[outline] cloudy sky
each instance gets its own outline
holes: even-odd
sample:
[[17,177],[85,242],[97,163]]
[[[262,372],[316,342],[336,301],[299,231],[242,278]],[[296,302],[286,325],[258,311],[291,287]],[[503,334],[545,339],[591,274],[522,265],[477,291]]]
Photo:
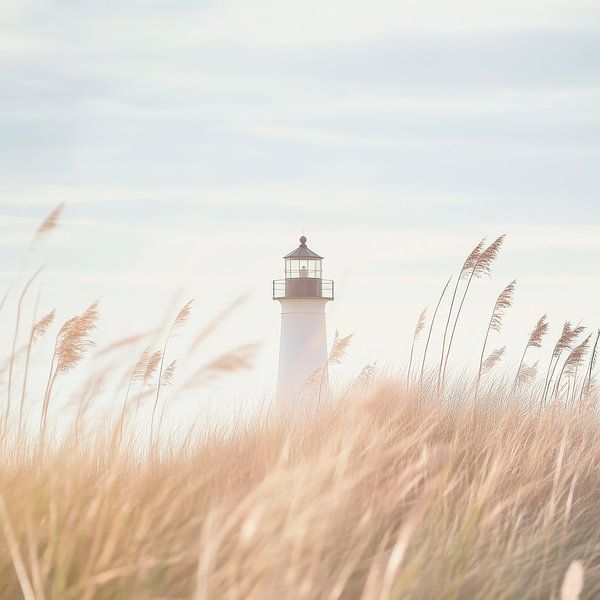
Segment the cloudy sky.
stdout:
[[[3,0],[0,4],[0,281],[6,288],[17,275],[23,251],[38,221],[58,202],[67,202],[62,229],[31,257],[30,266],[46,263],[40,310],[56,306],[64,319],[102,296],[102,323],[98,334],[103,340],[141,329],[159,320],[175,295],[196,298],[194,327],[199,327],[240,294],[248,292],[249,300],[206,346],[207,355],[247,342],[263,342],[257,368],[261,386],[269,386],[277,356],[278,308],[270,299],[271,279],[281,276],[281,256],[294,248],[303,229],[311,247],[326,257],[325,274],[338,282],[338,299],[330,306],[328,328],[356,335],[347,365],[349,372],[371,361],[404,365],[417,312],[435,302],[443,283],[481,237],[509,236],[492,280],[479,283],[469,304],[470,316],[459,345],[464,363],[469,364],[472,337],[481,335],[490,303],[509,280],[519,279],[517,298],[501,340],[517,356],[532,323],[546,311],[557,330],[567,318],[596,327],[600,321],[600,2],[589,0],[447,1],[439,0],[315,0],[131,1]],[[14,298],[4,311],[2,328],[9,327]]]

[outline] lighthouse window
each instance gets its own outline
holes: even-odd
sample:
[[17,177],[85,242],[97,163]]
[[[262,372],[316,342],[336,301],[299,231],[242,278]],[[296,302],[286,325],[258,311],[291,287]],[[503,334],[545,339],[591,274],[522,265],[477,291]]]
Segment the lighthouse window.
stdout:
[[293,259],[286,259],[285,268],[285,274],[286,278],[321,278],[321,260]]

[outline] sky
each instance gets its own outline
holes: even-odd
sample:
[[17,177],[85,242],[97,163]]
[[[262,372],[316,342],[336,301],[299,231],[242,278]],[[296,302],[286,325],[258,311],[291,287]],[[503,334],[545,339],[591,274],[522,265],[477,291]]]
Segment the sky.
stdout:
[[[200,362],[238,345],[261,342],[253,374],[205,394],[240,397],[271,388],[276,369],[279,321],[278,306],[271,299],[271,280],[282,275],[284,254],[295,248],[303,231],[310,247],[325,257],[325,276],[337,281],[337,298],[328,309],[328,333],[355,334],[343,371],[348,378],[367,363],[405,367],[415,321],[423,306],[434,306],[443,285],[479,239],[508,235],[492,279],[478,282],[467,304],[469,316],[458,335],[456,368],[472,365],[495,297],[512,278],[518,280],[515,304],[495,345],[508,345],[507,362],[516,360],[534,322],[547,311],[556,333],[567,318],[596,328],[600,323],[600,68],[600,2],[584,0],[423,1],[275,0],[192,2],[188,0],[79,2],[60,0],[3,0],[0,7],[0,282],[6,289],[17,276],[25,249],[39,221],[59,202],[67,202],[60,230],[30,257],[26,271],[45,263],[39,311],[56,307],[62,321],[101,297],[99,343],[153,326],[175,302],[195,298],[192,328],[197,330],[243,293],[248,299],[203,347]],[[0,318],[3,342],[9,339],[16,300],[13,294]]]

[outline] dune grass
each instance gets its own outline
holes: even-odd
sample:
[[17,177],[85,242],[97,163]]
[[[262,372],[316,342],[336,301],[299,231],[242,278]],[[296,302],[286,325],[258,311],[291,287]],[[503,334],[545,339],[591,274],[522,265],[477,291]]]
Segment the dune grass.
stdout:
[[[566,322],[549,358],[545,379],[536,383],[537,362],[529,364],[549,330],[545,314],[532,329],[515,373],[494,374],[505,348],[485,356],[490,335],[500,331],[505,312],[512,306],[515,281],[507,285],[493,306],[475,377],[454,375],[448,364],[458,323],[468,323],[464,304],[473,281],[490,273],[504,239],[503,235],[486,248],[483,240],[468,256],[452,285],[446,283],[428,325],[424,310],[416,321],[407,374],[383,376],[371,365],[332,398],[323,398],[314,414],[283,415],[268,407],[255,417],[190,429],[188,435],[170,437],[162,428],[167,405],[163,394],[189,356],[171,357],[170,341],[190,317],[191,301],[146,334],[126,337],[95,352],[105,358],[118,350],[121,368],[112,374],[114,361],[91,373],[73,399],[58,398],[60,383],[89,356],[100,308],[97,302],[61,324],[54,309],[41,318],[35,314],[28,332],[22,303],[35,277],[27,279],[17,305],[14,332],[0,380],[0,599],[271,599],[350,599],[600,598],[600,424],[595,374],[600,334]],[[179,387],[187,392],[213,378],[251,367],[256,344],[244,344],[200,365]],[[46,334],[54,339],[40,399],[28,390],[29,362],[36,346]],[[90,413],[90,407],[110,376],[121,381],[111,414]],[[50,214],[35,234],[18,275],[25,275],[31,250],[58,226],[62,205]],[[193,352],[243,300],[240,296],[192,339],[188,352]],[[75,416],[57,436],[52,407],[56,403],[75,405]],[[340,363],[352,336],[336,335],[326,367]],[[138,408],[150,402],[149,436],[139,437]],[[432,351],[435,340],[436,318],[446,311],[440,353]],[[422,359],[418,356],[417,339],[428,328]],[[449,307],[443,303],[449,286],[452,291]]]
[[441,404],[397,382],[378,383],[367,392],[347,396],[310,421],[288,421],[271,414],[227,431],[216,429],[162,453],[144,454],[125,444],[117,445],[117,432],[102,430],[81,437],[69,436],[56,448],[43,452],[37,446],[4,448],[1,455],[0,518],[6,544],[0,549],[0,598],[557,598],[567,568],[576,559],[585,565],[585,598],[600,596],[600,542],[597,525],[600,521],[600,425],[591,408],[546,407],[538,414],[514,405],[480,404],[477,410],[454,401]]

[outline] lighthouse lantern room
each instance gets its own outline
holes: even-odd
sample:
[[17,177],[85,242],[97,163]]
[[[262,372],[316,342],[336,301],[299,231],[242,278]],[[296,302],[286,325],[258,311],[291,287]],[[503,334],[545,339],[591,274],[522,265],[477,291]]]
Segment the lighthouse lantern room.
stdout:
[[300,239],[300,246],[285,256],[285,279],[273,280],[273,298],[277,300],[285,298],[323,298],[329,300],[334,300],[334,281],[322,279],[322,262],[323,258],[306,246],[307,238],[303,235]]

